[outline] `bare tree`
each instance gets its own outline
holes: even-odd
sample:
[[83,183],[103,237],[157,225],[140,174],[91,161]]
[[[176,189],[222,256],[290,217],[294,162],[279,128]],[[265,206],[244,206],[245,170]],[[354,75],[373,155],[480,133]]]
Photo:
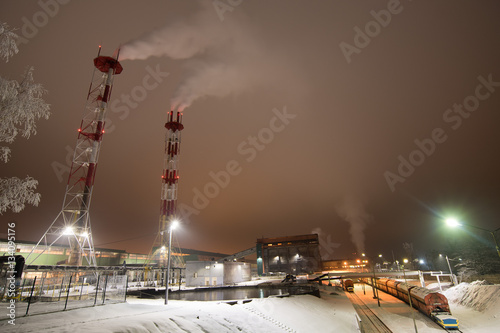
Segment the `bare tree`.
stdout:
[[[31,134],[36,134],[36,121],[42,118],[48,119],[50,106],[42,99],[42,95],[46,92],[42,85],[34,82],[33,75],[34,67],[29,67],[25,72],[21,81],[9,80],[0,77],[0,143],[12,144],[19,133],[27,140]],[[8,178],[0,178],[0,215],[9,209],[16,213],[24,209],[26,203],[37,206],[40,200],[40,194],[35,192],[38,181],[28,176],[23,180],[16,177]],[[5,23],[0,22],[0,57],[8,62],[9,58],[18,52],[16,42],[18,38],[17,34]],[[0,158],[5,164],[9,161],[11,150],[6,146],[0,146]]]

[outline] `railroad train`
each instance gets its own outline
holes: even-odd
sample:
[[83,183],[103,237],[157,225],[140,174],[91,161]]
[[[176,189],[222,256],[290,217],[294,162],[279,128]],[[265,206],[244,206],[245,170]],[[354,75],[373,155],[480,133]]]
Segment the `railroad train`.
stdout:
[[352,280],[350,279],[343,279],[342,281],[341,279],[342,286],[345,291],[352,292],[354,291],[354,284]]
[[[409,304],[409,297],[411,297],[411,305],[435,321],[437,324],[446,329],[459,329],[459,323],[457,319],[451,315],[447,298],[442,294],[431,291],[425,288],[412,285],[402,282],[384,278],[380,278],[375,281],[376,288],[385,292]],[[372,286],[372,278],[362,278],[361,281]]]

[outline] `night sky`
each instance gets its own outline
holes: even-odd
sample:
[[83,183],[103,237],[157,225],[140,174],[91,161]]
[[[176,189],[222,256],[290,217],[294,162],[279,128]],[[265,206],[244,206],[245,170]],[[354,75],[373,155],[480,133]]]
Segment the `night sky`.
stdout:
[[[0,20],[16,28],[24,40],[17,55],[0,66],[1,77],[19,80],[27,66],[35,66],[34,78],[48,90],[44,98],[52,106],[50,120],[39,120],[37,134],[28,140],[19,137],[12,146],[11,162],[1,166],[1,177],[30,175],[38,180],[42,202],[17,214],[6,212],[1,218],[6,233],[6,222],[16,221],[16,239],[37,242],[61,210],[68,175],[66,158],[74,147],[99,43],[104,55],[111,55],[121,44],[122,74],[116,75],[91,205],[91,219],[95,246],[148,253],[158,229],[166,115],[172,103],[185,107],[180,160],[179,205],[184,212],[181,228],[174,233],[180,247],[232,254],[255,245],[255,239],[320,232],[322,256],[334,259],[365,251],[370,254],[403,255],[403,242],[412,242],[416,253],[443,249],[450,239],[460,239],[466,231],[445,229],[443,219],[451,214],[463,222],[489,229],[500,227],[499,129],[500,117],[500,26],[498,1],[247,1],[204,1],[65,1],[47,0],[45,8],[36,1],[0,1]],[[478,230],[476,234],[489,241],[489,235]]]

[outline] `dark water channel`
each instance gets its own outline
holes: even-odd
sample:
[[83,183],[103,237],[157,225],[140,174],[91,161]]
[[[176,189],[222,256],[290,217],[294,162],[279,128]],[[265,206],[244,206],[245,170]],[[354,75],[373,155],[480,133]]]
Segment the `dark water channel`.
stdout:
[[[296,295],[311,294],[319,297],[319,290],[317,285],[305,284],[300,285],[294,284],[295,285],[273,284],[275,285],[255,286],[229,287],[207,288],[199,288],[191,290],[169,291],[169,300],[205,301],[243,300],[247,299],[266,298],[270,296],[277,297],[283,297],[291,295]],[[142,291],[138,297],[147,297],[164,298],[164,291]]]

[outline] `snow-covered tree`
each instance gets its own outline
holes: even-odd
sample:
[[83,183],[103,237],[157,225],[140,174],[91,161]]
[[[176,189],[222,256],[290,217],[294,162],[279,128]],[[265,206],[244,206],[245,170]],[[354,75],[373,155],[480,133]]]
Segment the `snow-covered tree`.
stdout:
[[464,238],[456,242],[450,242],[448,249],[449,254],[450,264],[462,279],[467,279],[473,276],[493,274],[497,274],[500,273],[500,259],[492,243],[489,243],[489,235],[486,234],[483,242],[476,237]]
[[[50,106],[42,99],[42,95],[46,92],[41,85],[34,82],[33,75],[34,68],[30,67],[25,72],[21,81],[9,80],[0,77],[0,143],[12,144],[18,134],[28,139],[31,134],[36,134],[36,121],[42,118],[48,119]],[[40,194],[34,192],[38,183],[35,179],[28,176],[23,180],[15,177],[0,179],[0,215],[8,209],[18,212],[25,208],[25,203],[37,206],[40,200]],[[4,23],[0,22],[0,58],[7,60],[18,51],[15,41],[19,37]],[[0,159],[4,164],[8,162],[11,152],[10,148],[6,146],[0,146]]]
[[16,213],[21,211],[25,208],[25,204],[38,205],[41,195],[33,192],[38,184],[38,181],[28,176],[24,179],[20,179],[16,177],[8,178],[0,178],[0,215],[8,209],[9,209]]
[[[0,142],[12,143],[19,133],[25,138],[29,138],[31,134],[36,134],[36,121],[42,118],[48,119],[50,112],[49,113],[50,106],[40,97],[46,92],[40,84],[34,83],[33,74],[33,68],[29,67],[26,71],[20,83],[14,80],[6,80],[0,77]],[[9,147],[1,147],[1,154],[5,164],[8,160],[10,151]]]
[[18,52],[17,42],[18,38],[18,34],[14,33],[14,29],[10,28],[7,23],[0,22],[0,58],[4,58],[7,63],[9,58]]

